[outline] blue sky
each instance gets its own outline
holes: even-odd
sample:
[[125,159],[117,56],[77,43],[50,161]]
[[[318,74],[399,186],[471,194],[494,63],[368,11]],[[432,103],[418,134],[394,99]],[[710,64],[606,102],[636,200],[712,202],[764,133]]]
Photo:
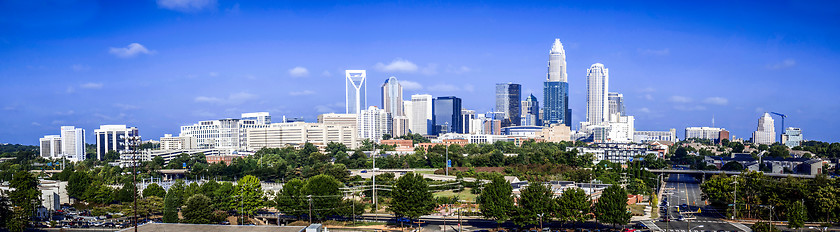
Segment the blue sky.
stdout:
[[585,71],[592,63],[603,63],[610,71],[610,90],[624,93],[627,113],[636,117],[636,130],[665,130],[675,127],[681,136],[686,126],[710,126],[713,116],[717,126],[727,128],[737,137],[749,139],[763,111],[787,113],[787,126],[801,127],[806,140],[838,141],[840,102],[840,79],[836,68],[840,66],[840,3],[833,1],[707,1],[694,3],[679,1],[630,2],[594,1],[427,2],[299,1],[153,0],[142,1],[0,1],[0,143],[36,144],[40,136],[57,133],[63,124],[85,128],[91,143],[93,130],[102,124],[126,124],[139,127],[144,139],[156,139],[166,133],[178,134],[180,126],[206,120],[238,116],[243,112],[268,111],[275,117],[302,117],[312,122],[319,113],[344,111],[343,69],[368,69],[368,103],[379,106],[379,86],[392,75],[404,82],[406,95],[423,93],[462,97],[464,107],[484,113],[494,107],[494,83],[513,82],[522,84],[524,94],[532,93],[541,100],[549,49],[555,37],[561,39],[566,49],[574,124],[585,118]]

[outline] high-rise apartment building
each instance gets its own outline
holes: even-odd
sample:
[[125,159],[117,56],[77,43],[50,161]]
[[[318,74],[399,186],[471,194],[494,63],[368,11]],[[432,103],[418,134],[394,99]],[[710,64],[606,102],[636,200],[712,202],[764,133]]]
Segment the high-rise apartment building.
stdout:
[[711,127],[687,127],[685,130],[685,138],[686,140],[694,138],[701,139],[707,139],[713,142],[720,140],[720,132],[726,129]]
[[525,99],[525,100],[521,102],[521,121],[520,125],[525,126],[540,126],[542,125],[539,119],[539,103],[536,97],[532,94]]
[[400,116],[404,116],[403,103],[403,90],[401,86],[396,78],[392,76],[393,77],[388,78],[385,82],[381,87],[382,101],[382,109],[389,113],[394,117]]
[[676,143],[678,141],[676,133],[676,130],[673,128],[667,131],[634,131],[634,142],[639,143],[644,143],[658,141],[667,141]]
[[328,113],[326,114],[322,114],[317,116],[317,122],[320,123],[326,124],[345,125],[356,126],[357,120],[357,114],[344,114]]
[[565,51],[560,40],[556,38],[549,53],[548,70],[546,80],[544,83],[544,92],[542,120],[545,125],[560,123],[570,126],[572,122],[571,115],[571,110],[568,106],[569,97],[569,88],[566,69]]
[[775,132],[774,121],[769,113],[765,112],[763,116],[759,118],[758,123],[757,130],[753,134],[753,142],[757,144],[764,144],[769,145],[775,143]]
[[604,65],[600,63],[595,63],[587,70],[587,111],[586,118],[589,125],[601,125],[609,121],[608,87],[609,79],[608,69],[604,67]]
[[378,143],[382,138],[383,135],[392,133],[392,129],[393,123],[391,114],[382,109],[380,109],[375,106],[370,106],[369,108],[360,112],[357,121],[357,126],[359,133],[358,137],[360,140],[369,139],[374,142]]
[[40,151],[40,157],[50,159],[60,158],[62,153],[61,140],[61,135],[47,135],[44,137],[39,139]]
[[265,128],[269,127],[270,117],[267,113],[247,113],[242,116],[252,116],[255,114],[263,115],[255,119],[251,117],[240,119],[233,119],[229,118],[225,119],[201,121],[195,124],[186,126],[181,126],[179,137],[192,137],[196,140],[195,148],[200,149],[216,149],[232,151],[246,149],[246,129]]
[[367,103],[366,86],[366,70],[345,70],[346,78],[345,85],[346,95],[346,114],[359,114],[365,107]]
[[410,105],[411,107],[409,116],[410,129],[413,133],[417,133],[423,135],[435,134],[432,126],[433,112],[433,99],[431,95],[423,94],[411,95],[411,101]]
[[471,129],[472,127],[472,123],[476,118],[476,112],[473,110],[462,109],[461,112],[461,117],[462,133],[467,134],[468,134],[472,133]]
[[274,123],[269,126],[270,127],[247,129],[247,148],[250,150],[257,150],[264,147],[273,148],[280,148],[288,146],[301,146],[306,143],[311,143],[319,147],[324,147],[331,142],[339,143],[343,144],[349,148],[354,149],[358,147],[357,137],[358,133],[355,123],[350,125],[338,123],[334,124],[324,123],[315,123],[293,122],[291,123]]
[[521,106],[520,108],[521,100],[521,84],[505,83],[498,83],[496,86],[496,111],[502,112],[497,119],[502,120],[502,127],[515,126],[520,125],[521,121]]
[[610,92],[608,93],[609,115],[617,114],[622,115],[626,115],[625,110],[624,102],[623,101],[623,94],[614,92]]
[[135,127],[129,127],[125,125],[101,125],[99,129],[94,130],[96,140],[97,152],[97,158],[102,161],[108,151],[115,151],[121,153],[123,153],[131,150],[131,141],[132,137],[137,137],[139,140],[139,130]]
[[434,99],[433,108],[433,115],[432,119],[434,127],[434,134],[437,135],[448,133],[463,133],[461,122],[461,99],[453,96],[448,96],[444,97],[439,97]]
[[269,113],[270,112],[256,112],[252,113],[245,113],[241,114],[241,119],[244,120],[249,120],[254,122],[254,124],[261,124],[259,125],[271,124],[271,117]]
[[172,134],[165,134],[164,137],[160,137],[160,150],[185,150],[196,149],[196,139],[193,137],[173,137]]
[[81,128],[76,128],[73,126],[61,126],[61,151],[64,156],[68,159],[75,161],[80,161],[86,159],[86,154],[85,147],[86,143],[85,134],[85,130]]
[[782,140],[781,143],[791,148],[798,146],[800,146],[803,141],[804,141],[803,138],[802,133],[800,128],[788,127],[782,136]]

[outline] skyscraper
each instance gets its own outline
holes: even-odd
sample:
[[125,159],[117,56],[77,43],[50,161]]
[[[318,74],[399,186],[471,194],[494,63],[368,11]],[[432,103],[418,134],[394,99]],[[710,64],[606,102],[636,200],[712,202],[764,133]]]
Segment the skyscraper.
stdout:
[[385,111],[389,113],[394,117],[400,116],[404,116],[403,105],[403,98],[402,87],[394,76],[386,79],[385,83],[381,86],[382,102],[382,106]]
[[85,130],[81,128],[76,128],[73,126],[61,126],[61,151],[64,156],[65,157],[71,160],[78,161],[85,160],[86,158],[85,146],[86,142],[85,137]]
[[522,110],[521,115],[521,121],[520,125],[525,126],[540,126],[541,124],[538,117],[539,111],[539,104],[537,98],[532,94],[521,102],[521,106]]
[[604,67],[604,65],[600,63],[595,63],[589,68],[587,74],[587,110],[586,119],[589,125],[601,125],[609,121],[608,87],[609,78],[608,69]]
[[52,158],[60,158],[61,152],[61,135],[47,135],[44,137],[39,139],[40,153],[41,157],[49,159]]
[[139,130],[135,127],[128,127],[125,125],[101,125],[99,129],[95,129],[94,131],[96,139],[97,151],[97,158],[104,161],[105,155],[108,151],[115,151],[122,153],[130,150],[130,140],[132,137],[139,136]]
[[370,106],[367,110],[362,110],[357,118],[357,126],[359,133],[359,140],[369,139],[374,142],[379,142],[384,134],[391,134],[393,124],[391,114],[385,111],[386,110],[379,109],[375,106]]
[[546,79],[544,83],[543,124],[548,125],[560,123],[571,126],[571,110],[568,106],[568,87],[566,67],[565,52],[562,43],[556,38],[549,53],[548,69]]
[[769,113],[765,112],[763,116],[759,118],[758,123],[757,130],[753,134],[753,142],[757,144],[764,144],[769,145],[775,143],[775,130],[774,121]]
[[351,114],[359,114],[361,110],[365,108],[367,99],[366,92],[366,70],[346,70],[346,113]]
[[413,133],[417,133],[423,135],[433,134],[432,126],[433,112],[433,100],[431,95],[425,94],[411,95],[411,103],[406,105],[411,105],[411,114],[407,115],[409,116],[410,129]]
[[439,97],[434,100],[433,107],[433,115],[432,119],[434,127],[434,134],[455,133],[463,133],[463,128],[461,124],[461,99],[453,96],[449,96],[445,97]]
[[521,84],[505,83],[498,83],[496,86],[496,109],[498,112],[502,112],[501,117],[495,118],[502,121],[502,127],[515,126],[520,125],[521,109],[520,105],[521,101]]
[[609,115],[620,114],[621,116],[625,116],[625,107],[623,103],[623,94],[614,92],[609,92],[608,94],[609,110]]

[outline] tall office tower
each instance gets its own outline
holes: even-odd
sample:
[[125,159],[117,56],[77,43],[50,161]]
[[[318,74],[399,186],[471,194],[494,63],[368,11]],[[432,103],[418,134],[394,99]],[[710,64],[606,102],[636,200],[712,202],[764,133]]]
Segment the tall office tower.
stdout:
[[76,128],[73,126],[62,126],[61,129],[61,151],[64,156],[65,157],[71,160],[78,161],[85,160],[86,158],[85,146],[86,142],[85,137],[85,130],[81,128]]
[[448,133],[463,133],[463,129],[461,123],[461,99],[453,96],[448,96],[446,97],[439,97],[434,99],[433,108],[433,115],[432,119],[434,127],[434,134],[437,135]]
[[410,125],[409,120],[407,116],[395,116],[393,117],[392,118],[392,132],[389,134],[393,137],[399,137],[408,134],[410,131],[409,126],[410,128]]
[[377,144],[382,139],[382,135],[392,133],[392,128],[393,124],[391,114],[375,106],[371,106],[367,109],[361,111],[357,120],[357,126],[360,140],[369,139]]
[[139,136],[139,130],[135,127],[128,127],[125,125],[101,125],[99,129],[95,129],[94,133],[95,133],[97,149],[97,158],[102,161],[105,157],[105,154],[109,151],[125,152],[130,150],[130,140],[132,137]]
[[403,103],[403,90],[401,86],[396,78],[392,76],[393,77],[388,78],[385,82],[381,87],[382,101],[382,107],[385,111],[391,113],[392,117],[400,116],[404,116]]
[[462,133],[467,134],[474,134],[471,130],[472,126],[471,125],[473,120],[476,119],[476,112],[473,110],[462,109],[461,112],[461,117]]
[[521,84],[505,83],[498,83],[496,86],[496,110],[502,113],[498,119],[502,121],[502,126],[504,127],[520,125],[521,107],[520,109],[521,97]]
[[568,90],[569,88],[567,80],[566,63],[566,58],[563,46],[559,39],[555,39],[549,54],[548,68],[546,80],[544,83],[544,97],[542,119],[543,124],[548,125],[561,123],[571,127],[571,110],[568,106]]
[[39,139],[40,150],[40,154],[42,158],[58,158],[61,154],[61,135],[47,135],[44,137]]
[[604,65],[600,63],[595,63],[588,69],[587,76],[587,122],[591,125],[601,125],[609,121],[608,87],[609,78],[608,69],[604,67]]
[[800,128],[788,127],[782,136],[782,140],[781,143],[791,148],[798,146],[801,146],[803,139],[802,133]]
[[753,134],[753,142],[757,144],[765,144],[769,145],[775,143],[775,136],[774,121],[769,113],[765,112],[763,116],[759,118],[758,123],[757,130]]
[[542,125],[539,119],[539,105],[538,101],[532,93],[531,95],[521,102],[522,107],[521,114],[521,121],[520,125],[525,126],[540,126]]
[[417,133],[422,135],[426,135],[433,134],[432,126],[433,112],[433,100],[431,95],[423,94],[416,95],[411,95],[411,114],[409,114],[409,123],[411,124],[410,129],[413,133]]
[[623,103],[623,94],[614,92],[610,92],[608,93],[609,115],[618,114],[622,115],[620,116],[625,116],[625,107]]
[[260,125],[264,125],[271,124],[271,117],[269,113],[270,112],[256,112],[252,113],[245,113],[241,114],[241,119],[244,120],[248,120],[252,121],[256,124]]
[[366,92],[366,70],[346,70],[346,114],[359,114],[361,110],[365,108],[367,99]]

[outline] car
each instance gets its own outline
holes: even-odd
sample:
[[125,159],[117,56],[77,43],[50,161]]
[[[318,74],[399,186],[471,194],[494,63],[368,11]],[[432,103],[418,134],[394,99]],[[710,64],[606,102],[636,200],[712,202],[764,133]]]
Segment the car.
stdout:
[[671,221],[670,218],[665,217],[660,220],[662,222],[670,222]]

